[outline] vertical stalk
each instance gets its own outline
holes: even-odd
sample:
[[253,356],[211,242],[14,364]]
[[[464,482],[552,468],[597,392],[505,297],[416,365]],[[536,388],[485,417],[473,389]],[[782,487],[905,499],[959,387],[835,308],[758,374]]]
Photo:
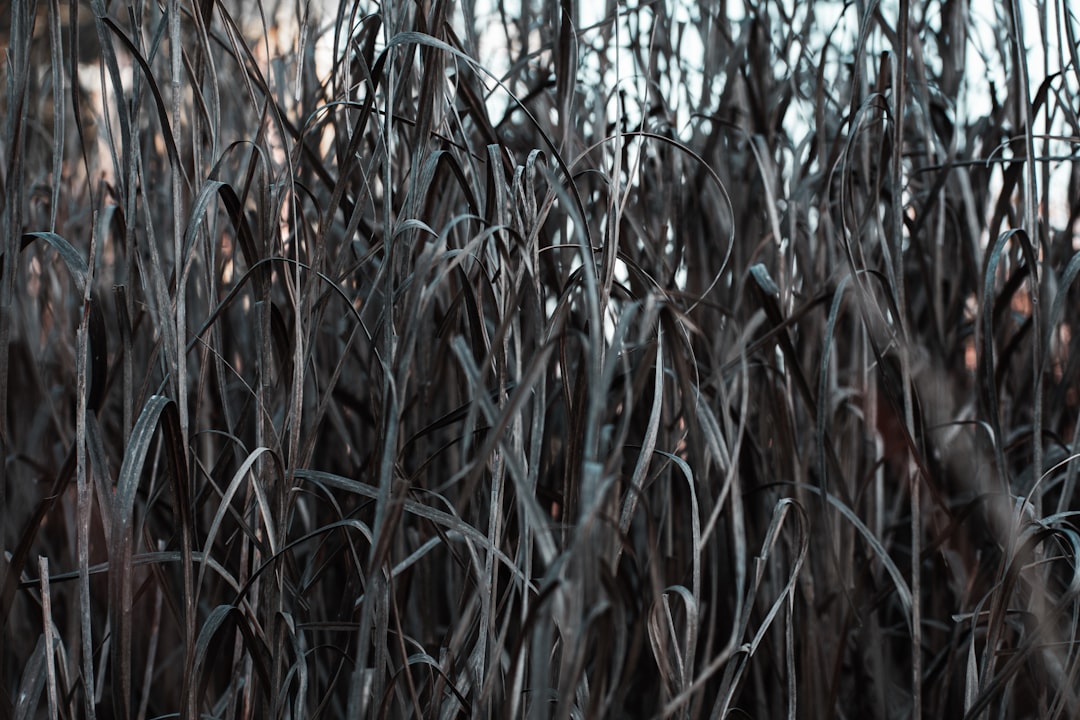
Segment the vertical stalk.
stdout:
[[[1037,188],[1035,173],[1036,158],[1029,74],[1024,41],[1025,31],[1020,4],[1017,0],[1009,2],[1013,56],[1019,87],[1018,109],[1024,132],[1024,226],[1037,262],[1042,254],[1042,250],[1038,225]],[[1032,434],[1033,452],[1031,481],[1033,485],[1030,501],[1037,517],[1042,517],[1041,492],[1037,483],[1042,474],[1043,452],[1041,439],[1042,431],[1042,399],[1041,386],[1042,348],[1042,332],[1039,307],[1039,267],[1031,267],[1027,281],[1029,288],[1033,328],[1033,392],[1034,398]]]
[[[897,302],[902,340],[899,347],[902,381],[905,426],[910,437],[915,437],[910,350],[910,333],[908,325],[903,252],[904,223],[903,190],[906,179],[903,166],[904,120],[909,44],[909,0],[901,0],[899,9],[898,40],[898,65],[893,87],[893,139],[891,165],[892,236]],[[912,622],[911,652],[912,656],[912,719],[921,719],[922,701],[921,614],[921,482],[916,465],[909,449],[906,475],[910,486],[910,503]]]

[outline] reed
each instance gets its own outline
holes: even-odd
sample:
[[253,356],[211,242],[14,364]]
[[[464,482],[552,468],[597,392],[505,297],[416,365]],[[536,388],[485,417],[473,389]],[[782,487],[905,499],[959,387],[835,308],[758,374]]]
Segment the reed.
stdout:
[[1080,289],[1077,17],[1051,2],[578,3],[268,3],[70,2],[5,2],[0,102],[0,409],[0,718],[619,717],[1080,717],[1077,491]]

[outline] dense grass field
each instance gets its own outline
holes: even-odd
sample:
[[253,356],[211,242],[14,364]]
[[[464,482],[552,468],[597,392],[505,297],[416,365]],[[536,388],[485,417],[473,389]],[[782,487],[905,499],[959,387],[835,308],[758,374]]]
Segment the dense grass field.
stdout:
[[366,3],[13,0],[0,6],[0,460],[0,718],[1080,718],[1080,332],[1080,65],[1080,18],[1071,4],[1046,0],[790,2],[475,0]]

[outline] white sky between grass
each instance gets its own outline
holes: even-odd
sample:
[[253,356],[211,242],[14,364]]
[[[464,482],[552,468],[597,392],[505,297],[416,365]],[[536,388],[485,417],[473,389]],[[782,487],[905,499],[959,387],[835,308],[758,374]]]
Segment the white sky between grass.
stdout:
[[[961,94],[966,104],[952,109],[957,129],[987,115],[991,108],[991,82],[1000,96],[1010,88],[1005,72],[996,52],[1010,25],[1007,0],[969,0],[970,21]],[[693,23],[697,14],[714,5],[693,0],[656,0],[666,3],[673,31],[680,34],[679,67],[667,69],[668,86],[660,88],[675,123],[676,137],[686,140],[692,135],[689,113],[702,109],[693,94],[702,83],[700,68],[706,51]],[[616,86],[631,86],[630,94],[647,107],[646,69],[637,67],[633,56],[624,46],[631,35],[628,17],[633,13],[641,24],[651,22],[646,0],[633,3],[619,2],[613,76],[600,77],[598,64],[586,53],[578,70],[578,83],[599,89],[608,100],[608,122],[635,128],[641,117],[618,118]],[[812,4],[817,31],[809,36],[811,47],[794,46],[790,58],[777,58],[779,75],[795,79],[799,72],[816,71],[828,32],[831,64],[850,62],[855,51],[861,20],[854,5],[836,0],[818,0]],[[1066,0],[1020,0],[1031,99],[1048,76],[1061,72],[1064,65],[1057,30],[1060,19],[1052,14],[1071,12]],[[498,0],[472,0],[480,55],[476,60],[498,78],[507,71],[510,54],[505,51],[506,32],[496,11]],[[313,42],[317,75],[326,79],[333,64],[333,19],[338,7],[337,0],[307,0],[301,6],[308,15],[306,42]],[[1068,177],[1070,161],[1052,161],[1049,188],[1038,187],[1040,200],[1046,204],[1051,228],[1061,228],[1068,218]],[[1055,128],[1046,129],[1044,105],[1036,121],[1037,154],[1065,157],[1080,150],[1080,138],[1058,138],[1044,145],[1038,134],[1061,133],[1061,109],[1055,109]],[[784,123],[792,147],[807,149],[801,142],[812,130],[814,111],[811,102],[795,99]],[[607,20],[607,3],[600,0],[575,3],[580,47],[588,47],[589,35],[600,32],[599,25]],[[278,6],[277,16],[269,21],[278,25],[278,46],[295,48],[301,19],[295,16],[295,5],[287,2]],[[499,117],[512,100],[489,78],[482,79],[491,90],[489,101],[493,116]],[[810,3],[793,0],[780,0],[786,16],[805,23]],[[1006,158],[1023,153],[1021,146],[977,149],[978,157]],[[897,27],[899,0],[881,0],[881,13]],[[457,0],[453,12],[456,31],[464,38],[463,8],[469,0]],[[737,27],[746,17],[742,3],[730,2],[728,20]],[[605,334],[610,342],[618,319],[610,307],[604,320]],[[866,51],[867,63],[874,63],[882,48],[874,47],[881,40],[876,33]],[[781,166],[788,169],[799,166],[802,159],[790,157],[791,149],[771,148],[772,152],[790,153]],[[535,50],[542,41],[540,28],[533,28],[526,42]],[[641,141],[631,141],[631,163],[643,159]],[[1071,85],[1066,97],[1076,97],[1075,74],[1064,73],[1064,82]],[[781,175],[781,197],[789,196],[791,175]],[[616,280],[626,282],[628,270],[617,260]],[[506,11],[513,15],[522,0],[503,0]],[[676,284],[683,284],[685,268],[676,269]],[[617,147],[609,144],[607,157],[613,164]],[[991,180],[1000,189],[1000,167]],[[981,240],[984,249],[991,240],[985,235]],[[633,168],[625,169],[628,177],[634,177]],[[926,55],[922,60],[933,63],[936,59]],[[1041,15],[1049,4],[1049,17]],[[1080,242],[1073,240],[1074,249],[1080,249]],[[370,12],[380,7],[372,1]],[[940,13],[940,2],[931,11]],[[937,17],[930,22],[940,27]]]
[[[1006,71],[996,59],[998,37],[1008,35],[1008,8],[1005,0],[969,0],[971,35],[967,44],[963,96],[967,105],[953,109],[957,128],[986,115],[991,108],[990,87],[992,81],[1000,97],[1008,87]],[[704,47],[691,20],[711,4],[688,0],[660,0],[666,2],[674,31],[682,31],[681,67],[669,69],[671,87],[665,88],[665,101],[674,112],[677,135],[687,140],[690,134],[689,111],[697,99],[689,95],[700,87]],[[1048,75],[1062,72],[1062,51],[1058,38],[1058,21],[1053,14],[1070,11],[1067,0],[1020,0],[1032,97]],[[812,4],[819,35],[811,38],[812,48],[795,47],[793,52],[808,52],[811,63],[816,62],[825,43],[824,32],[829,29],[832,63],[847,62],[853,54],[861,20],[854,6],[835,0],[818,0]],[[506,38],[493,0],[474,0],[481,65],[500,78],[508,69],[509,54],[504,49]],[[308,41],[313,41],[318,75],[326,78],[332,64],[332,23],[338,0],[309,0],[301,5],[319,23],[309,28]],[[595,86],[615,84],[632,86],[631,96],[648,97],[643,69],[635,67],[633,56],[623,48],[613,60],[617,65],[618,78],[600,78],[597,64],[586,53],[577,81]],[[1052,162],[1050,188],[1039,188],[1040,197],[1047,201],[1051,226],[1058,228],[1066,223],[1069,162]],[[582,48],[606,18],[607,2],[593,1],[575,3]],[[813,107],[795,101],[784,128],[796,144],[811,131]],[[294,44],[298,22],[292,2],[278,8],[279,40],[285,48]],[[649,18],[645,0],[633,3],[618,3],[620,40],[623,44],[630,35],[627,13]],[[511,100],[488,77],[485,82],[493,91],[489,100],[497,117]],[[1048,149],[1051,156],[1068,156],[1077,149],[1077,138],[1053,141]],[[796,22],[805,20],[809,3],[783,0],[784,12]],[[1018,148],[980,148],[981,156],[1008,157],[1023,152]],[[736,25],[745,19],[744,6],[738,2],[728,3],[729,20]],[[899,0],[882,0],[880,9],[885,18],[897,18]],[[463,0],[457,0],[454,10],[455,30],[464,36]],[[1046,132],[1044,106],[1036,122],[1037,152],[1044,151],[1038,135]],[[617,121],[616,93],[610,93],[608,122]],[[540,29],[535,28],[527,40],[532,48],[540,47]],[[512,15],[520,6],[520,0],[505,0],[506,11]],[[1073,85],[1076,75],[1067,71],[1064,81]],[[777,71],[792,77],[795,65]],[[876,59],[878,50],[871,46],[866,55]],[[641,118],[627,117],[631,127]],[[1040,13],[1048,5],[1049,18]],[[786,59],[795,64],[797,55]],[[373,1],[370,12],[379,8]]]

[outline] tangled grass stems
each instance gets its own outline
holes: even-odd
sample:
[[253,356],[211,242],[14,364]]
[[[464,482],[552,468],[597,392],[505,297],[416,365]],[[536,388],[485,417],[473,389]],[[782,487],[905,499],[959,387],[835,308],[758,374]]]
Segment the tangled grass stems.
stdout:
[[1080,357],[1077,347],[1080,193],[1077,19],[1064,4],[862,3],[472,3],[265,3],[261,13],[239,2],[84,3],[6,2],[0,144],[0,457],[0,718],[93,717],[1070,717],[1080,716],[1076,499]]

